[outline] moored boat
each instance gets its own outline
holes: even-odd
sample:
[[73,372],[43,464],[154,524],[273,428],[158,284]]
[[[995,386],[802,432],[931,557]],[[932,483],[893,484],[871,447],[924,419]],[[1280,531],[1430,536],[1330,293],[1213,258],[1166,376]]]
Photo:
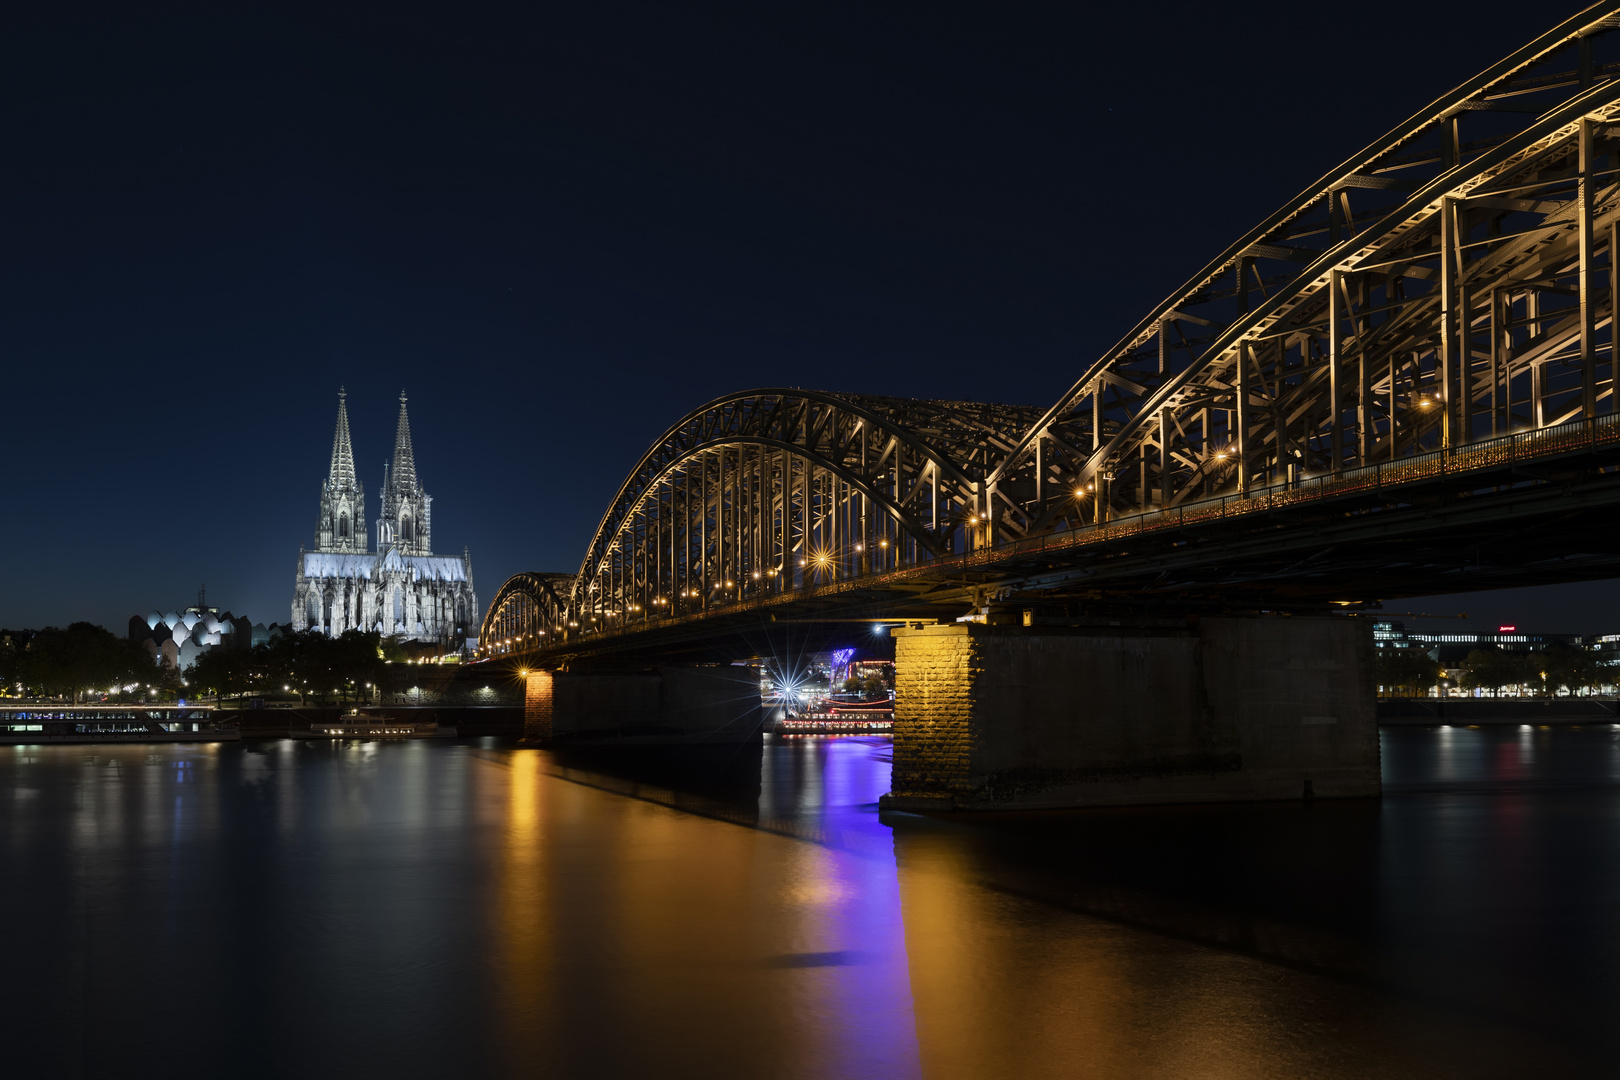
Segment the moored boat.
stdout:
[[214,706],[184,705],[73,705],[31,704],[23,705],[0,705],[0,744],[204,742],[239,741],[241,733],[234,724],[220,720]]

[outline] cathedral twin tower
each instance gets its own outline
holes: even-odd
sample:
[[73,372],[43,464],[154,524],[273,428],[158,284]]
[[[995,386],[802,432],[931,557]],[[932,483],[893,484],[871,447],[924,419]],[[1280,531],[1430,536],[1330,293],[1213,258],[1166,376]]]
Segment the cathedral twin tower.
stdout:
[[340,389],[338,415],[329,475],[323,484],[314,551],[300,551],[291,616],[296,630],[317,629],[335,636],[351,629],[370,630],[411,640],[437,643],[447,652],[475,645],[479,614],[468,553],[459,558],[431,554],[431,499],[422,488],[416,473],[404,391],[401,395],[393,458],[384,472],[375,551],[369,551],[364,492],[355,469],[344,390]]

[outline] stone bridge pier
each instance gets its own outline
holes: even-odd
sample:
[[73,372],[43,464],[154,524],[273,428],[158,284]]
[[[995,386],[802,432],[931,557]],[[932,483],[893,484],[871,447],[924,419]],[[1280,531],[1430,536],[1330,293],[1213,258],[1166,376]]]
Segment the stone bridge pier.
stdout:
[[1381,792],[1371,622],[1351,617],[1205,617],[1181,626],[1025,627],[961,623],[896,629],[896,703],[892,792],[880,801],[885,810],[1029,808],[1374,796]]
[[764,723],[759,670],[754,666],[667,666],[627,671],[598,670],[569,672],[541,670],[525,672],[524,739],[550,745],[635,746],[676,746],[694,744],[729,744],[759,739]]

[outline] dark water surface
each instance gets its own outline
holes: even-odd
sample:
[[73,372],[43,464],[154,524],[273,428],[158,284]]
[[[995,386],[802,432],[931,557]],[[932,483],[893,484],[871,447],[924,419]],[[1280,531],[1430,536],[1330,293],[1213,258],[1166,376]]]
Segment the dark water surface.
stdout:
[[888,743],[874,739],[793,739],[671,767],[659,761],[605,763],[490,742],[0,747],[0,995],[8,1076],[563,1077],[1498,1077],[1615,1075],[1620,1022],[1620,730],[1577,730],[1386,729],[1383,800],[940,817],[876,814],[876,797],[888,788]]

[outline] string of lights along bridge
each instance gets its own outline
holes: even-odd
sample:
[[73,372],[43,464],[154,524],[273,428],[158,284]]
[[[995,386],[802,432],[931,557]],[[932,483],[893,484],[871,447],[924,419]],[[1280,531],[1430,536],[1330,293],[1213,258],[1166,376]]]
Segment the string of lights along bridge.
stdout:
[[[884,617],[1008,596],[1130,590],[1135,595],[1291,597],[1315,603],[1437,591],[1435,575],[1460,571],[1474,547],[1475,587],[1615,575],[1614,559],[1574,517],[1541,542],[1567,564],[1536,576],[1522,550],[1496,544],[1506,518],[1597,512],[1616,500],[1616,274],[1620,267],[1620,3],[1602,3],[1575,16],[1421,110],[1335,168],[1219,254],[1136,323],[1046,408],[766,388],[725,396],[688,413],[658,439],[612,496],[576,572],[517,574],[488,607],[480,638],[483,655],[554,650],[719,616],[803,607]],[[1423,569],[1368,579],[1372,548],[1403,537],[1424,552]],[[1309,536],[1338,541],[1309,577],[1291,567]],[[1441,527],[1451,542],[1423,539]]]

